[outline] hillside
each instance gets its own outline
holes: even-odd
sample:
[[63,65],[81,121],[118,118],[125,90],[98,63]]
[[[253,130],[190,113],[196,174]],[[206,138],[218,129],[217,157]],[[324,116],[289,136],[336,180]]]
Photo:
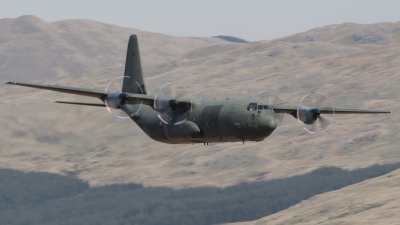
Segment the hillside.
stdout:
[[[88,181],[92,185],[133,182],[149,185],[164,185],[174,187],[203,186],[225,186],[245,181],[266,180],[306,173],[322,166],[336,166],[347,169],[366,167],[376,163],[400,162],[400,154],[397,144],[400,118],[397,113],[400,109],[399,98],[400,90],[397,84],[400,78],[397,74],[400,69],[400,46],[395,42],[380,44],[341,41],[331,42],[326,38],[318,41],[300,43],[278,40],[236,44],[226,44],[195,49],[162,63],[146,62],[145,70],[146,82],[150,92],[168,82],[178,82],[190,89],[193,96],[206,98],[245,97],[263,90],[279,93],[289,104],[297,104],[302,96],[313,91],[319,91],[328,95],[336,107],[388,108],[395,113],[388,115],[356,115],[336,116],[330,120],[334,123],[328,132],[315,135],[307,134],[296,120],[287,117],[285,124],[277,129],[272,136],[262,142],[241,144],[185,145],[167,145],[151,141],[134,123],[125,120],[121,121],[106,111],[96,108],[60,105],[54,104],[56,100],[88,100],[79,97],[19,87],[6,87],[0,89],[3,99],[0,114],[3,119],[0,129],[0,166],[28,171],[45,171],[77,176]],[[104,89],[108,82],[123,72],[123,66],[111,68],[91,70],[83,74],[74,74],[47,81],[47,83]],[[367,29],[381,30],[381,26],[400,27],[398,23],[369,25]],[[333,34],[348,24],[327,27],[323,32]],[[364,32],[364,25],[353,25],[359,27],[360,33]],[[357,29],[353,28],[347,35],[352,36]],[[387,34],[396,37],[392,28]]]
[[0,86],[10,79],[19,80],[40,80],[53,79],[58,76],[81,73],[92,69],[96,69],[120,66],[125,63],[126,46],[130,34],[137,34],[140,39],[142,60],[146,63],[157,63],[168,62],[174,57],[180,56],[190,50],[215,44],[229,43],[218,38],[183,38],[129,28],[124,28],[91,20],[77,19],[48,23],[34,16],[22,16],[17,18],[5,19],[0,19]]
[[317,224],[326,225],[330,224],[353,225],[396,225],[400,223],[399,209],[400,205],[400,200],[398,194],[400,190],[400,170],[398,170],[380,177],[371,179],[339,190],[315,196],[288,209],[255,221],[239,223],[232,223],[235,225],[290,225],[294,224],[299,225],[308,225]]
[[389,23],[367,24],[361,24],[349,23],[330,25],[325,26],[313,29],[309,31],[278,39],[278,40],[293,43],[316,42],[326,42],[334,44],[349,45],[363,45],[367,44],[382,45],[396,45],[400,44],[400,22],[395,23]]
[[388,165],[377,165],[359,170],[347,171],[338,168],[330,167],[321,168],[307,174],[281,179],[240,184],[224,188],[210,187],[202,187],[183,189],[176,189],[165,187],[143,187],[143,185],[133,183],[91,187],[85,182],[81,180],[56,174],[32,172],[26,173],[8,169],[0,169],[0,179],[3,183],[0,187],[0,223],[9,225],[32,224],[59,225],[80,224],[93,225],[124,224],[138,224],[150,225],[155,224],[172,225],[187,224],[198,225],[255,220],[280,211],[297,204],[318,194],[339,189],[365,180],[387,174],[400,167],[400,163]]
[[[400,162],[400,151],[398,147],[400,112],[399,94],[400,48],[399,36],[400,23],[383,23],[367,25],[349,24],[331,25],[276,40],[237,44],[229,44],[218,39],[204,39],[178,38],[165,35],[161,38],[150,38],[161,34],[138,31],[147,85],[150,93],[167,82],[178,82],[185,85],[196,98],[249,97],[262,90],[278,93],[290,104],[297,104],[303,95],[317,90],[328,95],[336,107],[385,108],[394,111],[389,115],[341,115],[329,119],[334,123],[327,132],[315,135],[307,134],[296,120],[287,117],[283,126],[279,127],[271,137],[260,143],[197,145],[166,145],[152,141],[131,121],[118,119],[103,109],[53,104],[57,100],[71,100],[90,101],[94,100],[57,93],[10,86],[0,88],[1,100],[0,153],[0,167],[31,171],[54,172],[86,180],[93,186],[106,184],[135,182],[150,186],[167,186],[177,188],[209,185],[222,187],[243,182],[268,180],[306,173],[323,166],[336,166],[347,169],[366,167],[378,163]],[[135,29],[121,28],[86,20],[75,20],[46,23],[34,17],[0,20],[0,26],[4,27],[7,21],[14,36],[5,38],[6,28],[0,35],[0,50],[5,53],[0,64],[1,79],[10,79],[6,74],[13,74],[12,80],[40,80],[53,84],[104,89],[108,82],[122,74],[127,36]],[[314,197],[286,210],[262,219],[244,224],[397,224],[399,172],[395,171],[388,175],[370,180],[339,190]],[[13,26],[10,21],[37,20],[33,23],[48,27],[67,22],[70,38],[55,37],[54,41],[73,50],[70,60],[53,58],[54,52],[41,42],[50,31],[42,32],[37,39],[29,34],[15,34],[31,30],[18,24]],[[85,27],[94,24],[106,27],[114,27],[115,31],[106,30],[107,36],[100,35],[100,31],[90,32]],[[81,51],[83,43],[93,49],[104,48],[97,52]],[[26,67],[17,63],[23,56]],[[6,49],[12,42],[14,47],[12,51]],[[35,75],[26,78],[26,70]],[[68,57],[64,50],[59,56]],[[28,47],[18,52],[25,43]],[[149,35],[146,39],[140,32]],[[127,29],[124,35],[120,29]],[[35,49],[31,53],[25,49]]]

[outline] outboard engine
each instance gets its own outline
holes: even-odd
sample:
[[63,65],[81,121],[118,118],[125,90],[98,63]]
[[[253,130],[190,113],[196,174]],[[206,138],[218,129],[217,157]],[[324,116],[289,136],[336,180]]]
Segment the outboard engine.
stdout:
[[308,125],[310,125],[312,124],[318,119],[320,114],[320,110],[319,109],[310,107],[303,106],[298,109],[297,116],[298,119]]
[[128,95],[125,93],[116,91],[112,91],[108,93],[105,99],[105,101],[108,107],[115,109],[121,109],[121,105],[122,107],[126,102],[127,98],[128,100]]

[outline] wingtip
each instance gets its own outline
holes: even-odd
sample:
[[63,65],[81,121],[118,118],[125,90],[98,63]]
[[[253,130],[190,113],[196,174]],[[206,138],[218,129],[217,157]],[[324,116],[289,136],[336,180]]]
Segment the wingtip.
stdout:
[[8,83],[4,83],[7,84],[14,84],[14,82],[6,82]]

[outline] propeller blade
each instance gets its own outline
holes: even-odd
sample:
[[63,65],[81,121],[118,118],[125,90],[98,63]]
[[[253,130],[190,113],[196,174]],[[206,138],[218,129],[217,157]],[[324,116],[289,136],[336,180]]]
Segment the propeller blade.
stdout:
[[328,129],[329,128],[331,124],[329,120],[324,117],[320,116],[318,116],[319,122],[320,123],[322,132]]
[[[258,97],[261,99],[262,99],[267,102],[271,105],[284,105],[284,102],[282,98],[277,94],[268,92],[269,91],[262,91],[258,93]],[[282,125],[285,119],[286,113],[275,113],[276,115],[276,120],[278,125]]]
[[[190,98],[184,98],[190,94],[187,88],[180,84],[167,83],[160,88],[156,96],[160,96],[157,99],[157,104],[160,103],[160,107],[155,109],[160,112],[159,117],[162,122],[166,124],[172,124],[177,125],[183,123],[188,117],[192,110],[192,102]],[[164,99],[164,103],[161,103],[162,99]]]
[[329,99],[325,94],[318,92],[314,92],[316,93],[309,93],[304,96],[300,101],[302,105],[303,106],[312,108],[313,116],[314,119],[316,119],[313,124],[309,125],[306,125],[303,129],[310,133],[314,134],[317,133],[326,131],[330,126],[331,125],[330,121],[325,118],[327,117],[321,117],[320,113],[321,113],[320,109],[323,108],[327,108],[331,110],[333,113],[333,106],[329,100]]
[[314,96],[310,93],[309,93],[304,96],[303,97],[300,101],[300,102],[302,106],[315,107]]
[[[130,116],[122,110],[128,98],[126,94],[121,92],[119,92],[125,95],[122,95],[120,105],[121,105],[121,109],[114,109],[110,106],[110,102],[107,102],[107,97],[105,100],[105,104],[109,113],[116,117],[117,117],[117,122],[125,121],[130,118]],[[129,77],[125,76],[120,76],[110,80],[106,86],[104,91],[107,95],[107,96],[114,92],[117,92],[114,90],[121,90],[122,85],[123,81],[124,78],[130,79]],[[133,82],[129,88],[134,87],[134,89],[138,89],[142,90],[139,84],[135,82]],[[136,107],[137,111],[135,112],[130,112],[134,114],[139,111],[142,105],[142,103],[141,103]]]
[[286,113],[276,113],[276,119],[279,125],[282,125],[285,119]]
[[325,95],[321,93],[317,92],[314,96],[314,102],[315,106],[321,107],[328,99],[329,98]]

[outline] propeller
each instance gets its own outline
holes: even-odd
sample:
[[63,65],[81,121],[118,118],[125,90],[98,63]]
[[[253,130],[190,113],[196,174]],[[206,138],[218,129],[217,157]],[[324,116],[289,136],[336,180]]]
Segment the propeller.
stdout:
[[[120,76],[118,77],[113,79],[109,81],[106,87],[104,92],[107,94],[106,98],[104,100],[107,110],[109,113],[115,115],[117,118],[117,122],[121,122],[125,121],[131,117],[124,111],[125,100],[126,101],[128,96],[124,93],[119,91],[114,91],[117,90],[121,90],[123,79],[126,78],[130,79],[130,77],[126,76]],[[137,106],[136,107],[137,111],[132,114],[134,114],[140,110],[142,106],[142,102]],[[140,85],[136,83],[132,85],[136,86],[141,89]]]
[[[282,98],[277,94],[268,92],[269,91],[262,91],[258,93],[258,98],[259,98],[267,102],[271,105],[283,105],[285,104]],[[278,125],[282,125],[283,124],[285,119],[286,113],[275,113],[276,115],[276,120]]]
[[181,124],[186,121],[192,110],[193,105],[192,103],[192,99],[188,97],[190,94],[187,88],[180,84],[168,83],[157,90],[155,95],[154,104],[153,108],[159,112],[158,116],[161,121],[165,124],[170,124],[177,125]]
[[309,93],[304,96],[300,101],[302,106],[297,110],[297,118],[299,122],[303,122],[307,125],[303,129],[309,133],[314,134],[327,131],[331,127],[331,123],[326,117],[321,115],[320,108],[332,109],[332,118],[334,115],[334,108],[328,97],[324,94],[319,92]]

